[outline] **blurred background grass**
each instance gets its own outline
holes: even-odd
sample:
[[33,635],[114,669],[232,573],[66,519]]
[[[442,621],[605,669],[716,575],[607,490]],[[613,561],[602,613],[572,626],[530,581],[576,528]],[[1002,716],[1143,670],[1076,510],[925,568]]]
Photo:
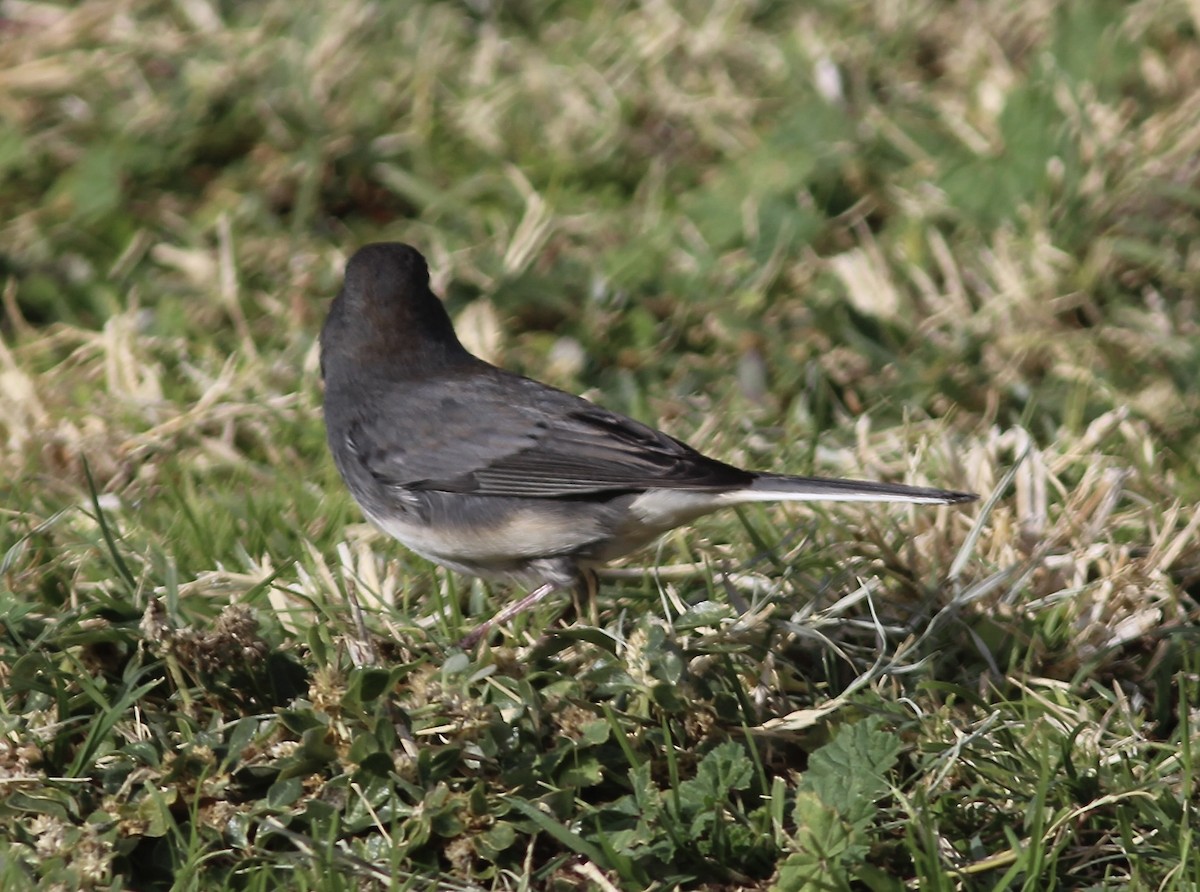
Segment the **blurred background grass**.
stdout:
[[[1186,853],[1195,818],[1190,738],[1195,711],[1199,380],[1200,10],[1189,2],[524,3],[4,2],[0,3],[0,462],[5,750],[7,883],[128,887],[327,887],[331,863],[365,888],[413,872],[449,883],[556,888],[606,881],[622,888],[897,883],[1187,888],[1200,874]],[[535,644],[562,605],[518,625],[493,652],[446,660],[442,649],[507,596],[439,573],[363,528],[325,453],[314,339],[347,255],[365,241],[406,240],[423,250],[465,340],[483,356],[657,424],[726,460],[781,470],[901,479],[992,494],[1015,465],[998,503],[975,512],[756,512],[671,536],[652,562],[710,561],[710,573],[609,584],[580,636]],[[850,803],[823,798],[808,757],[867,712],[885,714],[906,755],[875,746],[882,786]],[[709,809],[755,831],[737,845],[698,823],[676,828],[651,805],[705,760],[741,771],[721,740],[739,740],[760,769],[748,787],[719,788]],[[363,659],[342,598],[349,585],[369,596],[373,657]],[[563,734],[606,771],[562,773]],[[374,789],[375,822],[355,823],[348,784]],[[511,782],[527,751],[541,753],[538,791]],[[564,837],[505,803],[513,795],[580,835]],[[443,823],[427,826],[403,809],[441,796]],[[603,815],[640,813],[638,849]],[[524,742],[512,751],[483,743],[476,721]],[[721,683],[695,681],[711,663],[728,669]],[[752,556],[746,577],[713,575]],[[882,642],[890,671],[868,672]]]

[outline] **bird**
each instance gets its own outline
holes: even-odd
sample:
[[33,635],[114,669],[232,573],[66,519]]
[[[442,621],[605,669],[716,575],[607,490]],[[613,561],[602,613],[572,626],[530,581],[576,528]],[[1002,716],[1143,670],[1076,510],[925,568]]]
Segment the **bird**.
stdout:
[[976,500],[973,493],[877,482],[748,471],[705,455],[675,437],[578,396],[490,364],[469,352],[461,343],[443,303],[430,289],[428,265],[419,251],[405,243],[387,242],[363,245],[348,260],[341,289],[332,302],[320,334],[320,369],[324,384],[323,409],[329,449],[342,480],[368,520],[420,556],[460,574],[522,585],[532,590],[459,642],[472,647],[492,629],[556,591],[586,588],[596,568],[648,544],[667,531],[725,507],[774,501],[841,501],[952,504]]

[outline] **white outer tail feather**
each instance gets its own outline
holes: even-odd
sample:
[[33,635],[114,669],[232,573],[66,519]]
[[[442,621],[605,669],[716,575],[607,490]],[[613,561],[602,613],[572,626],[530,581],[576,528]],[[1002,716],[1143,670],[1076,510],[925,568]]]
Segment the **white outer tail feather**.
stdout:
[[949,504],[973,501],[978,497],[973,494],[874,482],[761,474],[748,487],[724,491],[659,488],[646,489],[629,507],[648,527],[665,530],[724,507],[757,502],[798,501],[884,502],[922,504]]
[[839,493],[744,489],[721,494],[718,499],[722,505],[734,505],[758,502],[796,501],[851,502],[931,504],[950,504],[968,500],[956,497],[958,493],[950,493],[944,496],[919,494],[864,492],[845,491]]

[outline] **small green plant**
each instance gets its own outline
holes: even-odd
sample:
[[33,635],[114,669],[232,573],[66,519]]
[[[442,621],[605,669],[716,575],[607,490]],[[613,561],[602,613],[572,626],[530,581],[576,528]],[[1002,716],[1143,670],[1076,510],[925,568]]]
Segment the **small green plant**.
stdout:
[[780,866],[777,887],[782,892],[848,888],[867,864],[880,812],[877,803],[893,789],[892,771],[904,747],[895,733],[882,730],[882,719],[870,717],[862,721],[842,726],[832,740],[812,753],[808,766],[797,782],[792,818],[793,828],[786,849],[791,850]]

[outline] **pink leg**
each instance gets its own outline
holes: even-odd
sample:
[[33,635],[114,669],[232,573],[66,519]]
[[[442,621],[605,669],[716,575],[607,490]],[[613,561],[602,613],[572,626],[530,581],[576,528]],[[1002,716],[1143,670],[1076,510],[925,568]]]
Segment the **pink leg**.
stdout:
[[459,646],[464,649],[469,649],[475,645],[495,626],[503,623],[534,606],[557,589],[558,585],[549,582],[541,585],[520,600],[507,606],[492,618],[480,624],[459,642]]

